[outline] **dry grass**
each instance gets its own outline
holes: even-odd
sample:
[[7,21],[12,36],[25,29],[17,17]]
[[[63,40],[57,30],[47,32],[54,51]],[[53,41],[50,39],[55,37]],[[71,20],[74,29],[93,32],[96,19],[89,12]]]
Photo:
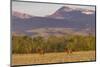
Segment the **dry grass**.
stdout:
[[95,51],[82,51],[80,52],[74,52],[71,54],[67,54],[66,52],[54,53],[47,53],[43,55],[37,54],[13,54],[12,59],[12,65],[20,65],[33,64],[39,64],[52,63],[68,62],[72,62],[83,61],[91,61],[96,60],[95,57]]

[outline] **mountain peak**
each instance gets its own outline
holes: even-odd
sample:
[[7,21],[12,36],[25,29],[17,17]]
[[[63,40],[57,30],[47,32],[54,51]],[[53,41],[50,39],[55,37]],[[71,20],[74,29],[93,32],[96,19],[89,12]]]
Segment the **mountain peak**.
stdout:
[[73,8],[65,6],[62,7],[56,11],[56,12],[49,16],[50,18],[61,19],[74,19],[78,18],[79,19],[81,17],[86,17],[84,16],[95,14],[95,11],[91,10],[84,9],[80,8]]
[[73,9],[69,7],[65,6],[62,7],[58,10],[62,10],[66,12],[72,11]]

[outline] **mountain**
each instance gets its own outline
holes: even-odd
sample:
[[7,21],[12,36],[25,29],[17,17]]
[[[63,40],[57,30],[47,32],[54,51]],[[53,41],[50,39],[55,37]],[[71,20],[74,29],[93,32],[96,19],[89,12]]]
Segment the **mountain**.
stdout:
[[[21,19],[28,19],[32,17],[32,16],[25,13],[20,13],[20,12],[14,11],[12,12],[12,16],[14,16],[12,17],[14,20],[16,16],[16,18],[21,18]],[[14,17],[14,18],[13,17]]]
[[[11,22],[12,21],[11,25],[13,26],[11,28],[12,32],[13,32],[19,35],[21,34],[25,34],[30,36],[31,34],[31,36],[34,35],[43,34],[47,35],[56,34],[63,35],[69,33],[67,34],[72,34],[73,31],[73,34],[80,33],[84,33],[81,35],[85,34],[83,35],[89,34],[86,32],[91,32],[94,36],[95,32],[95,11],[91,10],[83,9],[76,9],[68,7],[63,7],[59,9],[53,14],[45,17],[39,17],[33,16],[23,13],[22,13],[15,11],[12,12],[12,18]],[[26,32],[30,30],[36,30],[41,32],[32,31],[34,32]],[[70,33],[68,32],[70,31],[65,29],[69,29],[69,27],[71,32]],[[61,29],[63,29],[59,31],[59,32],[55,30],[59,29],[57,30]],[[51,31],[47,31],[52,28],[53,28]],[[67,31],[67,33],[64,32]],[[56,32],[51,32],[54,31]]]
[[95,11],[86,9],[78,9],[67,7],[63,6],[65,7],[63,7],[59,9],[53,14],[47,17],[58,19],[69,19],[67,20],[71,19],[72,20],[73,19],[75,20],[84,19],[82,18],[87,19],[85,18],[89,19],[86,17],[90,17],[88,18],[93,17],[95,18]]

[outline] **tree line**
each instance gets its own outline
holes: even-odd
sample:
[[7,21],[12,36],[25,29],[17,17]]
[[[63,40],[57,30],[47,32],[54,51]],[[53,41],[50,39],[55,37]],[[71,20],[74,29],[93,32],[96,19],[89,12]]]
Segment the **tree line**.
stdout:
[[46,38],[39,36],[33,38],[29,36],[12,36],[12,53],[22,54],[26,53],[24,54],[29,53],[37,53],[37,49],[41,49],[42,50],[46,52],[44,53],[55,52],[63,52],[66,50],[64,49],[69,49],[75,51],[82,51],[95,50],[95,46],[96,48],[95,43],[95,36],[90,35],[86,36],[78,35],[70,35],[68,36],[63,36],[59,37],[55,36],[50,36],[47,38]]

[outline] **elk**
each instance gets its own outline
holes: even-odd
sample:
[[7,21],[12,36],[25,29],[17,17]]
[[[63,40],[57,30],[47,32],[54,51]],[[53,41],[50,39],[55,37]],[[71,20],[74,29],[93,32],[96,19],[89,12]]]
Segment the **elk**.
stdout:
[[65,48],[65,52],[67,52],[67,54],[71,54],[73,51],[71,49]]
[[41,48],[37,48],[36,51],[38,53],[41,55],[44,55],[45,51]]

